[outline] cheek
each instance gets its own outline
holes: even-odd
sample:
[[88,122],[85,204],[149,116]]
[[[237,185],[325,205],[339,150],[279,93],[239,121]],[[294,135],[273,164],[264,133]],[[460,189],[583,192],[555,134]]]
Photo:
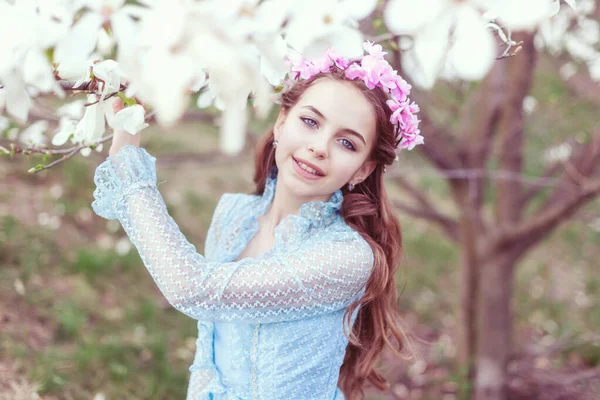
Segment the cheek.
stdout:
[[302,140],[304,133],[302,130],[302,126],[300,126],[296,123],[292,121],[288,121],[282,128],[280,134],[280,139],[279,141],[283,148],[287,148],[296,146],[302,143]]

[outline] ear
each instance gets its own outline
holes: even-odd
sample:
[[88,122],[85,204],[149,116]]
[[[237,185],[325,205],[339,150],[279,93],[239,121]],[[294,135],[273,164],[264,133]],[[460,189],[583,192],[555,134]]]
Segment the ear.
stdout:
[[365,162],[353,176],[350,181],[352,183],[356,185],[364,180],[373,172],[377,165],[375,161],[374,160],[370,160]]
[[279,140],[280,131],[287,117],[287,112],[285,109],[281,108],[281,109],[276,120],[273,128],[274,132],[274,136],[275,140]]

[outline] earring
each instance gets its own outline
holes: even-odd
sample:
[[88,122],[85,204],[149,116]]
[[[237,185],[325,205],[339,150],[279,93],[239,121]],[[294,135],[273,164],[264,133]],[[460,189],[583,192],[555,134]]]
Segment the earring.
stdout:
[[272,147],[277,147],[278,143],[277,139],[276,141],[275,139],[272,144],[274,146]]
[[349,191],[352,191],[354,189],[355,185],[352,183],[348,183],[348,187]]

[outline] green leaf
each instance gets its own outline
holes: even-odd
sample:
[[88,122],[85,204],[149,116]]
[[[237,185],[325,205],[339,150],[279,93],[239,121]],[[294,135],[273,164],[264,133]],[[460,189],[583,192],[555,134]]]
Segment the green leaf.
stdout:
[[28,171],[28,173],[33,173],[41,170],[44,169],[45,165],[41,164],[39,164],[34,167],[30,168]]
[[133,98],[126,97],[123,92],[118,92],[118,95],[121,99],[123,101],[124,107],[128,107],[137,104],[136,100]]

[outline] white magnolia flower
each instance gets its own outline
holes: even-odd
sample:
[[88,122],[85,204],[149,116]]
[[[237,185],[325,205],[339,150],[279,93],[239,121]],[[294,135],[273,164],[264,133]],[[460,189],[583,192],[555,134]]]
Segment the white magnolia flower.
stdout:
[[75,133],[76,128],[77,124],[77,121],[66,117],[62,117],[59,121],[59,126],[55,132],[51,143],[55,146],[61,146],[65,144],[68,140],[71,135]]
[[41,120],[34,123],[27,128],[20,134],[19,139],[24,144],[31,146],[43,146],[47,143],[47,138],[43,135],[48,129],[48,121]]
[[[74,134],[74,143],[81,143],[92,144],[101,139],[105,131],[105,122],[103,102],[99,102],[86,107],[85,112],[83,117],[76,126]],[[98,100],[95,95],[88,96],[88,101],[91,102]]]
[[[239,99],[237,104],[233,103],[228,104],[226,109],[224,110],[221,121],[221,129],[219,139],[220,149],[226,154],[237,154],[243,149],[245,142],[247,113],[246,106],[246,101],[243,99]],[[240,137],[242,135],[245,137]]]
[[143,106],[137,104],[132,106],[123,108],[123,109],[116,113],[113,119],[112,124],[113,129],[122,130],[126,131],[131,134],[134,135],[149,126],[145,121],[145,111]]
[[80,120],[83,116],[85,107],[84,106],[85,102],[82,100],[77,100],[63,105],[57,109],[57,115],[60,117],[67,117],[71,119]]
[[101,86],[101,92],[103,98],[108,94],[119,91],[122,79],[125,75],[116,61],[108,59],[93,65],[92,69],[94,76],[102,81]]
[[5,75],[5,79],[3,80],[4,88],[1,90],[4,98],[0,103],[3,102],[6,110],[10,115],[19,121],[24,122],[26,121],[32,104],[32,101],[27,91],[26,85],[18,71],[13,72]]
[[[80,154],[85,157],[88,157],[91,153],[92,149],[89,147],[85,147],[80,150]],[[97,146],[96,145],[95,151],[99,153],[102,151],[103,147],[103,143],[102,143]]]
[[523,100],[523,108],[524,112],[528,115],[532,114],[537,108],[538,104],[538,101],[532,96],[525,96]]
[[369,1],[364,2],[353,0],[306,0],[302,2],[294,3],[290,14],[290,18],[284,30],[285,38],[289,45],[309,58],[320,57],[327,47],[334,46],[340,55],[352,58],[361,56],[363,52],[362,46],[363,40],[362,34],[357,28],[357,17],[366,17],[374,8],[377,2]]
[[492,34],[486,27],[486,21],[476,7],[468,2],[454,2],[450,0],[428,0],[417,5],[407,0],[392,0],[388,5],[384,14],[388,29],[397,34],[413,34],[414,44],[404,53],[403,66],[407,74],[416,85],[425,88],[431,88],[440,75],[448,79],[481,80],[492,66],[496,56],[496,48]]
[[10,121],[9,119],[5,117],[0,115],[0,133],[1,133],[7,129],[10,125]]
[[414,35],[421,31],[426,26],[435,21],[440,15],[450,4],[448,0],[424,0],[417,2],[410,0],[391,0],[387,5],[384,14],[384,21],[389,30],[399,35]]

